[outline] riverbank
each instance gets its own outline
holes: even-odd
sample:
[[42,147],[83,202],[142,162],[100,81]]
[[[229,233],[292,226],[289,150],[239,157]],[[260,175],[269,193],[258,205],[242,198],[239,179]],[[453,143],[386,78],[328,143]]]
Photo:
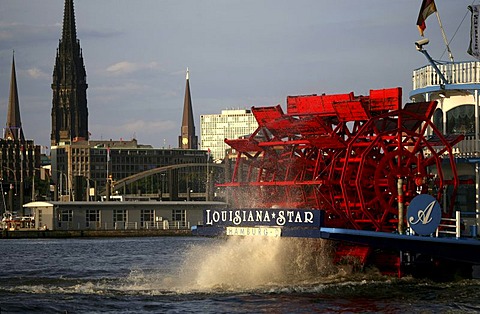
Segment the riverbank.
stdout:
[[12,231],[6,230],[2,230],[0,234],[0,239],[9,239],[32,238],[69,238],[92,237],[144,237],[167,236],[189,236],[193,234],[190,229],[168,229],[164,230],[158,229],[153,230],[144,229],[142,230],[78,230],[74,231],[56,230],[18,230]]

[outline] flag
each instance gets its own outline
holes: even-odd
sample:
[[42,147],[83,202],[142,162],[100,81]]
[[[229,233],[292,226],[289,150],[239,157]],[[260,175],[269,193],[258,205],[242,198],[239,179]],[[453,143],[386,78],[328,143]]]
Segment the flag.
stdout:
[[107,162],[111,161],[110,160],[110,147],[107,147]]
[[470,42],[467,52],[474,57],[480,60],[480,42],[479,23],[479,19],[480,5],[472,5],[467,7],[472,12],[471,19]]
[[422,37],[424,36],[424,30],[426,29],[426,25],[425,22],[428,16],[432,14],[437,11],[437,9],[434,0],[423,0],[422,3],[417,21],[417,26]]

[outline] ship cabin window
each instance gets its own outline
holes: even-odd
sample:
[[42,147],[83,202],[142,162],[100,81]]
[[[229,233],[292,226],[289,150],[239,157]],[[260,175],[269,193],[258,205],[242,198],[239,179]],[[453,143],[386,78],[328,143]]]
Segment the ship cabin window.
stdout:
[[436,109],[434,113],[433,119],[433,123],[438,130],[443,134],[443,111],[440,109]]
[[474,105],[461,105],[452,109],[447,112],[447,126],[446,134],[458,134],[473,135],[475,131],[475,114]]

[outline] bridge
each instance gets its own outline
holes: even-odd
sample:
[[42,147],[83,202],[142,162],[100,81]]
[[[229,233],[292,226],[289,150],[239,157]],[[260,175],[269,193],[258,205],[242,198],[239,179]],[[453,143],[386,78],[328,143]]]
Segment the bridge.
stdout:
[[[223,170],[225,166],[224,164],[218,164],[210,163],[206,164],[192,163],[187,163],[185,164],[178,164],[159,167],[141,172],[135,174],[113,182],[111,188],[111,192],[119,192],[123,190],[126,190],[127,186],[146,178],[151,177],[155,175],[162,174],[166,174],[170,173],[175,170],[187,168],[197,168],[201,167],[205,168],[204,175],[206,179],[208,174],[211,170],[209,169],[219,169]],[[99,193],[103,196],[106,195],[106,188]],[[168,184],[171,186],[174,184],[170,176]],[[195,193],[198,198],[201,194],[205,198],[205,193]],[[213,180],[208,179],[204,180],[207,187],[207,181],[213,182]],[[207,178],[211,178],[210,174]],[[164,188],[162,186],[162,193]]]

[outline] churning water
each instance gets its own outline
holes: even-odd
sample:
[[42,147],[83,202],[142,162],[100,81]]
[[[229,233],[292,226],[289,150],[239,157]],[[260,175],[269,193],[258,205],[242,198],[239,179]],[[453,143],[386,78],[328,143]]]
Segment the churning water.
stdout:
[[451,283],[435,283],[408,278],[398,279],[383,277],[374,270],[355,275],[346,268],[338,268],[330,263],[330,250],[328,242],[320,240],[269,238],[241,238],[215,239],[184,237],[159,237],[151,238],[67,239],[0,239],[0,313],[256,313],[260,312],[289,313],[388,312],[392,313],[419,312],[425,313],[450,312],[480,312],[480,280],[467,280]]

